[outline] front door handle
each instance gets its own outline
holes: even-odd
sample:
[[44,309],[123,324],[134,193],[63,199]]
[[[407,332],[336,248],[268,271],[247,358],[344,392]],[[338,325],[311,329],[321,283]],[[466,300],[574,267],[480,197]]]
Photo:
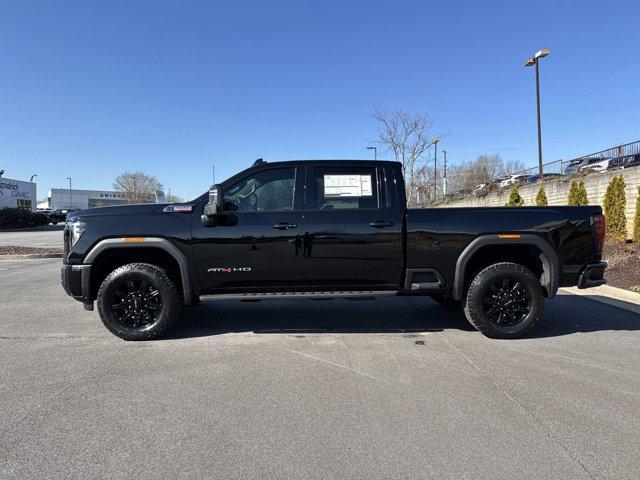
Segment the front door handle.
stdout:
[[272,228],[280,230],[285,230],[297,228],[297,225],[286,222],[279,222],[274,225],[273,226]]
[[394,222],[389,222],[382,220],[377,220],[379,221],[374,221],[370,223],[370,227],[378,228],[382,228],[394,226]]

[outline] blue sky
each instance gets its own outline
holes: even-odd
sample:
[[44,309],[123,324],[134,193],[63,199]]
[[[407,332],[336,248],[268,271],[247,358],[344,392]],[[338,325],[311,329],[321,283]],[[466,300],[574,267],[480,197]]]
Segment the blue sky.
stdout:
[[66,186],[70,175],[76,188],[109,189],[115,176],[128,168],[156,175],[175,194],[195,197],[210,185],[212,164],[220,181],[263,156],[267,161],[302,158],[370,158],[365,146],[376,138],[377,125],[370,115],[374,107],[428,114],[434,121],[434,133],[446,135],[442,143],[453,163],[498,151],[505,160],[520,159],[528,166],[537,163],[534,71],[523,67],[524,60],[541,47],[553,50],[541,66],[544,160],[566,159],[640,138],[640,76],[638,24],[640,1],[479,2],[373,1],[73,1],[0,0],[0,166],[9,178],[28,179],[32,172],[38,172],[38,198],[43,198],[50,187]]

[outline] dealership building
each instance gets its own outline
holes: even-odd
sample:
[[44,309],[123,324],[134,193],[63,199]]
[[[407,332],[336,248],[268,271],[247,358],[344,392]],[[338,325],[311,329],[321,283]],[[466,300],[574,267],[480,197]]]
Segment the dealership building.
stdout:
[[36,196],[36,183],[23,181],[0,177],[0,208],[12,207],[13,208],[20,207],[28,209],[35,212],[37,203]]
[[38,208],[49,208],[53,210],[60,209],[84,209],[102,206],[126,204],[125,194],[121,192],[98,190],[89,190],[67,189],[62,188],[60,189],[51,189],[47,198],[43,200],[38,204]]

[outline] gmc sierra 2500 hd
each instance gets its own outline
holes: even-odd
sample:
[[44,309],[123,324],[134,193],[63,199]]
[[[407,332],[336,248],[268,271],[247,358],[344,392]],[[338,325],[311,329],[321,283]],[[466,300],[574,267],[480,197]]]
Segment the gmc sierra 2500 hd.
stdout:
[[385,295],[429,295],[442,304],[460,305],[469,321],[482,333],[492,338],[514,338],[523,335],[540,318],[545,298],[553,298],[560,286],[592,287],[603,284],[606,264],[601,260],[605,223],[600,206],[569,207],[461,208],[407,209],[401,165],[395,161],[329,161],[258,162],[192,201],[179,204],[153,204],[101,207],[76,212],[66,221],[62,278],[64,290],[91,311],[96,300],[100,317],[109,331],[126,340],[145,340],[160,337],[178,321],[183,306],[194,305],[204,296],[244,299],[362,297]]

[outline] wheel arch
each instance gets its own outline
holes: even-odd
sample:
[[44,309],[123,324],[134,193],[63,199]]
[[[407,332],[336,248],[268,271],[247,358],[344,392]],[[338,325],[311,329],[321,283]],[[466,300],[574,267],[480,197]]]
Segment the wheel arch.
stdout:
[[181,289],[185,305],[189,305],[193,303],[194,294],[192,285],[188,260],[184,254],[172,243],[166,239],[158,237],[144,237],[133,240],[128,238],[112,238],[99,241],[86,255],[83,263],[88,264],[95,265],[104,254],[118,250],[127,249],[145,249],[145,251],[158,251],[169,256],[174,261],[178,268],[179,272]]
[[561,270],[561,263],[558,255],[549,242],[537,235],[527,234],[505,236],[498,234],[481,236],[473,240],[462,252],[458,258],[455,269],[452,296],[457,300],[461,300],[464,294],[465,282],[468,268],[475,256],[488,247],[502,247],[513,245],[536,248],[540,253],[538,259],[542,264],[542,273],[540,277],[541,285],[545,288],[548,298],[553,298],[558,290]]

